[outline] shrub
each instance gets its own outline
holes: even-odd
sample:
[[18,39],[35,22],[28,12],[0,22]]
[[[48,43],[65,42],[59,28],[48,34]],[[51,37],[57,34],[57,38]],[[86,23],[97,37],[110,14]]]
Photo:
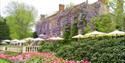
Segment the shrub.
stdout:
[[45,43],[42,43],[40,48],[39,51],[42,52],[57,52],[59,47],[63,46],[62,45],[62,42],[58,43],[56,42],[52,43],[48,42],[43,42]]
[[42,63],[44,61],[42,57],[40,56],[33,56],[33,57],[26,61],[26,63]]
[[[108,37],[104,36],[106,37],[100,37],[92,39],[90,38],[79,41],[80,42],[75,41],[71,41],[71,42],[67,44],[63,44],[59,42],[57,43],[51,44],[49,43],[46,45],[43,44],[42,46],[45,46],[45,48],[41,48],[42,50],[42,51],[46,49],[50,51],[51,52],[57,53],[55,54],[59,57],[65,58],[63,59],[74,60],[81,60],[87,58],[93,63],[124,63],[125,61],[125,37]],[[59,44],[60,44],[59,46],[58,44]],[[57,44],[58,46],[57,48]]]
[[57,52],[57,56],[62,57],[65,59],[74,60],[80,60],[84,58],[88,58],[94,63],[112,63],[116,62],[119,63],[117,62],[124,63],[125,61],[125,39],[123,38],[114,38],[112,39],[95,40],[91,40],[87,41],[84,40],[80,42],[72,43],[71,42],[72,47],[67,47],[60,52],[61,51]]

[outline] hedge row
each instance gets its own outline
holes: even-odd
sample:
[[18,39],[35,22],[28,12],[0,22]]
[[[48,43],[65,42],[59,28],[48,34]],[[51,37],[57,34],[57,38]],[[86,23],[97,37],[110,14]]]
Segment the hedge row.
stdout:
[[40,51],[49,52],[55,53],[58,57],[61,57],[65,59],[72,60],[79,60],[88,58],[92,63],[125,63],[125,37],[107,37],[109,38],[105,37],[99,37],[101,38],[91,39],[86,39],[79,41],[69,41],[69,43],[68,44],[64,44],[64,42],[56,42],[52,43],[46,42],[48,43],[42,43]]

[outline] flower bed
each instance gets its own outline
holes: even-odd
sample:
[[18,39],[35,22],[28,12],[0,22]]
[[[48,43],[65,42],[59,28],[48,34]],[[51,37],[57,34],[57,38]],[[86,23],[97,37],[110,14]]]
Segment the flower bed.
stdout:
[[8,60],[4,59],[0,59],[0,63],[12,63]]
[[13,62],[13,63],[17,62],[21,62],[32,63],[37,62],[38,63],[42,63],[40,62],[45,63],[89,63],[89,61],[85,60],[78,61],[74,61],[70,60],[70,61],[62,59],[63,58],[58,58],[53,54],[45,52],[39,53],[31,52],[29,53],[23,53],[16,56],[12,56],[3,54],[0,54],[0,58],[9,60]]

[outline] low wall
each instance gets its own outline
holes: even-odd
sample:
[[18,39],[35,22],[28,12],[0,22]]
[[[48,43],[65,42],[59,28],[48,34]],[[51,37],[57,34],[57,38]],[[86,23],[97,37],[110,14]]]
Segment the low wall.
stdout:
[[38,52],[38,50],[40,46],[26,46],[25,48],[24,46],[22,52]]
[[0,46],[0,50],[5,50],[6,47],[4,46]]
[[24,46],[20,47],[16,46],[0,46],[0,50],[6,51],[19,52],[38,52],[38,50],[40,46]]
[[17,52],[22,52],[22,48],[20,47],[6,47],[6,50],[4,51],[8,51]]

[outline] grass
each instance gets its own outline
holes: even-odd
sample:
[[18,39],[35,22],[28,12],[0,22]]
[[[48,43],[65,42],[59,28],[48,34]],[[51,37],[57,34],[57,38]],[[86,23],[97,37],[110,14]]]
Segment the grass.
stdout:
[[20,53],[15,52],[5,51],[4,54],[12,56],[16,56]]
[[1,59],[0,58],[0,63],[11,63],[9,60]]

